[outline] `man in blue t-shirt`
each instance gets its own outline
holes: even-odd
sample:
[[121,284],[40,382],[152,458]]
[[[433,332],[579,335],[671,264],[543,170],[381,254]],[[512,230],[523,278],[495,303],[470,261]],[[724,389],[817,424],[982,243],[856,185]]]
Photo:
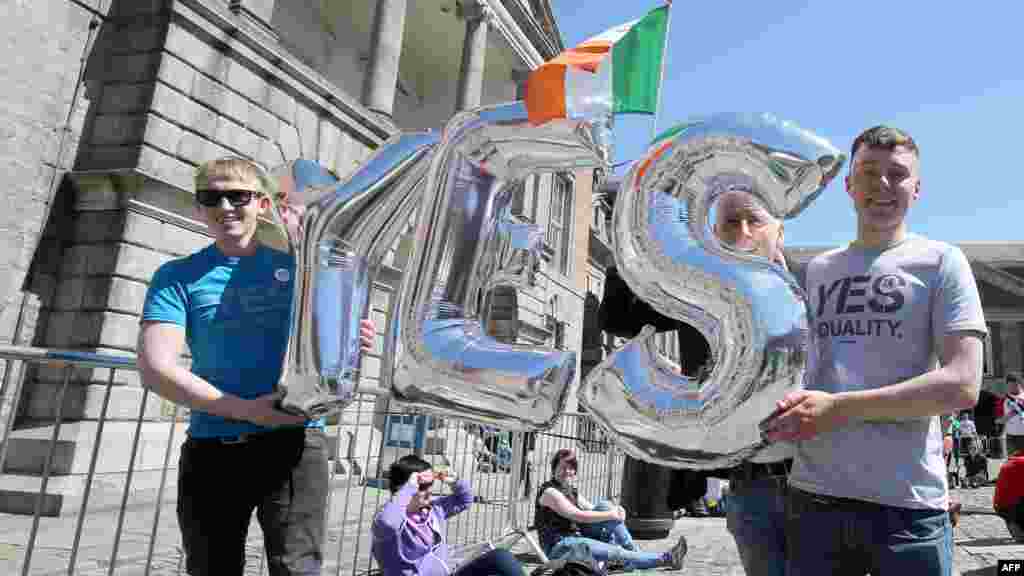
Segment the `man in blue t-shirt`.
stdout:
[[815,257],[807,266],[806,281],[813,335],[805,390],[793,392],[777,404],[782,413],[766,426],[769,440],[798,440],[789,482],[786,531],[788,576],[831,574],[952,574],[952,531],[947,510],[949,502],[940,415],[972,408],[978,400],[982,369],[982,342],[986,329],[979,294],[967,259],[959,248],[907,232],[906,213],[920,195],[919,150],[909,134],[879,125],[862,133],[853,143],[847,189],[857,213],[857,241]]
[[[277,410],[274,389],[281,372],[289,332],[294,270],[293,257],[260,244],[255,237],[260,217],[268,214],[275,186],[261,167],[245,159],[228,158],[211,161],[199,167],[195,178],[197,212],[215,239],[213,244],[189,256],[167,262],[156,271],[149,286],[142,314],[138,357],[144,385],[162,397],[191,409],[188,438],[180,450],[177,511],[189,575],[242,575],[245,563],[244,543],[254,509],[263,531],[270,575],[320,575],[328,485],[327,445],[322,420],[312,421]],[[364,351],[372,347],[374,324],[363,319],[359,338]],[[177,363],[187,345],[192,357],[191,371]]]

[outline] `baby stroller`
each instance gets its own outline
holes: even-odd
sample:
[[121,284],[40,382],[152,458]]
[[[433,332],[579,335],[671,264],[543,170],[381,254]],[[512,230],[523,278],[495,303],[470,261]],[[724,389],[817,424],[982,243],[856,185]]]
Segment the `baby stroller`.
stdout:
[[962,427],[957,449],[952,460],[950,475],[951,486],[975,488],[989,483],[987,458],[984,451],[984,438],[972,433],[970,429],[964,430]]

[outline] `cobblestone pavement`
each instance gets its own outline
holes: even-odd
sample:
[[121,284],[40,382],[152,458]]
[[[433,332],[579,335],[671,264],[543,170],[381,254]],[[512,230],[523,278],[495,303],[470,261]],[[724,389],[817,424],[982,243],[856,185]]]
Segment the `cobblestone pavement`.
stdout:
[[[1002,559],[1024,560],[1024,544],[1018,544],[1010,536],[1002,519],[994,514],[991,505],[994,487],[988,486],[975,489],[957,489],[953,492],[960,497],[963,507],[960,524],[954,531],[954,576],[995,576],[997,560]],[[663,551],[670,549],[680,534],[685,535],[690,546],[686,565],[680,573],[704,576],[741,576],[745,574],[734,543],[723,518],[683,518],[677,520],[669,536],[660,540],[638,541],[644,550]],[[531,569],[537,566],[530,556],[525,554],[520,557],[528,562]],[[651,573],[666,574],[672,571],[658,570]],[[515,550],[525,552],[525,547],[518,545]]]
[[[977,576],[994,574],[997,559],[1024,559],[1024,546],[1011,540],[1002,520],[991,511],[992,486],[982,488],[956,490],[964,506],[960,526],[954,531],[956,575]],[[688,538],[689,552],[683,574],[725,576],[744,574],[735,546],[722,518],[683,518],[677,520],[669,536],[660,540],[638,541],[646,551],[668,551],[681,533]],[[337,503],[333,510],[324,575],[365,576],[369,570],[367,534],[359,533],[360,517],[370,517],[387,495],[371,489],[364,493],[360,488],[358,499],[350,501],[347,509]],[[74,531],[73,518],[43,519],[30,573],[36,575],[68,574],[67,568]],[[109,573],[109,561],[116,520],[116,512],[91,515],[85,527],[74,574],[89,576]],[[114,574],[129,576],[146,574],[153,509],[133,509],[127,514]],[[147,573],[152,576],[167,576],[184,574],[173,505],[169,503],[162,509],[153,558]],[[449,541],[466,544],[486,534],[500,535],[505,529],[503,505],[485,501],[474,506],[461,516],[449,534]],[[0,515],[0,574],[20,574],[31,517]],[[264,574],[261,533],[254,523],[247,546],[247,574],[258,576]],[[537,562],[524,541],[512,548],[529,569],[536,568]],[[672,573],[668,570],[656,570],[660,574]]]
[[995,515],[992,509],[993,486],[987,486],[982,488],[953,490],[959,496],[963,505],[963,513],[960,524],[954,532],[955,558],[955,565],[960,571],[961,576],[978,576],[996,574],[997,560],[1024,560],[1024,544],[1017,543],[1010,536],[1002,519]]

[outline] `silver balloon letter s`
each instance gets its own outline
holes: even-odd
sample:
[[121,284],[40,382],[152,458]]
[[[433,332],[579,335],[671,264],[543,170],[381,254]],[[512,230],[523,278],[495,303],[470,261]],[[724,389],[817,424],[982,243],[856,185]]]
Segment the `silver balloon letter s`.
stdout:
[[376,275],[383,253],[402,230],[418,202],[418,192],[428,169],[430,153],[440,138],[433,133],[412,133],[393,137],[345,181],[338,182],[315,163],[299,160],[275,172],[286,201],[275,206],[275,220],[288,237],[288,245],[296,266],[290,333],[278,389],[284,392],[281,408],[313,419],[341,409],[353,400],[360,375],[359,322],[365,315],[372,280]]
[[530,126],[522,102],[458,114],[446,126],[443,140],[434,153],[431,170],[421,207],[415,245],[403,282],[400,309],[393,332],[399,346],[392,388],[399,400],[438,413],[448,413],[514,429],[534,429],[550,425],[563,409],[575,372],[575,352],[501,343],[487,335],[481,323],[481,304],[485,291],[499,283],[531,273],[529,261],[517,256],[537,243],[532,229],[516,229],[504,221],[514,188],[530,173],[605,166],[607,156],[599,141],[606,125],[583,120],[554,121],[538,127]]
[[764,447],[757,424],[773,411],[775,401],[802,384],[808,341],[806,298],[795,279],[769,255],[735,245],[716,232],[716,211],[725,209],[724,203],[747,203],[779,220],[795,217],[819,195],[845,161],[839,151],[821,138],[770,115],[721,114],[677,127],[655,143],[624,179],[613,213],[614,256],[619,272],[632,291],[660,313],[697,328],[711,346],[712,367],[698,375],[680,375],[658,357],[650,325],[591,372],[579,391],[579,399],[632,457],[666,466],[703,469],[730,467]]

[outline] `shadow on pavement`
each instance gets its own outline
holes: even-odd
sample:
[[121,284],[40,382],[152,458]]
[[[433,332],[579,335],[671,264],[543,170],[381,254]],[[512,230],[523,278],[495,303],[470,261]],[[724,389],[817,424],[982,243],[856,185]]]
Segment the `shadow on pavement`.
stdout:
[[1018,544],[1013,537],[1008,536],[1004,537],[991,537],[962,541],[958,541],[955,545],[962,547],[978,547],[1001,546]]
[[968,515],[989,515],[996,516],[998,515],[994,510],[986,508],[972,507],[962,507],[961,512],[961,516]]

